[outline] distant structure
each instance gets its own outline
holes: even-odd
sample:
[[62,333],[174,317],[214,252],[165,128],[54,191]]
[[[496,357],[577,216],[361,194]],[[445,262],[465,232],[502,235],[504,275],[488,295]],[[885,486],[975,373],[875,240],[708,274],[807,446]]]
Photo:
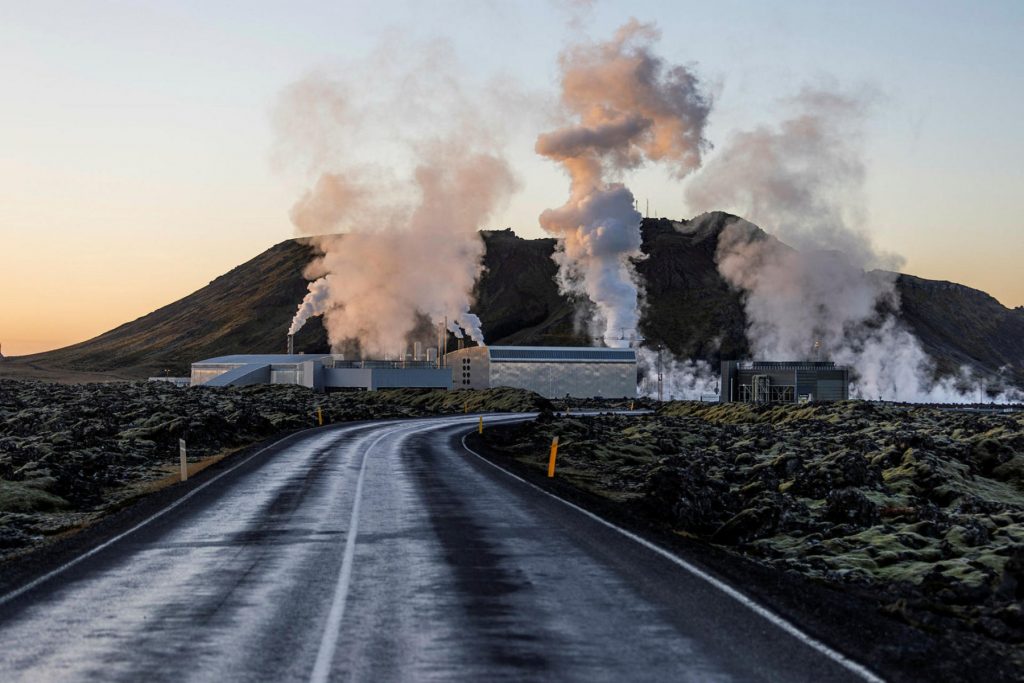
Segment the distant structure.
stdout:
[[177,387],[187,387],[191,386],[191,377],[160,376],[148,377],[148,381],[153,382],[161,382],[171,384]]
[[723,361],[721,365],[721,402],[736,402],[760,404],[781,403],[800,403],[847,400],[849,396],[850,369],[825,361]]
[[265,355],[236,355],[213,358],[192,363],[191,369],[190,386],[241,386],[259,384],[286,384],[303,386],[316,391],[361,390],[413,387],[444,389],[452,389],[452,378],[449,370],[437,367],[436,361],[410,355],[406,360],[388,361],[367,360],[363,361],[346,361],[341,357],[328,354],[269,354]]
[[503,386],[530,390],[549,398],[575,397],[580,398],[602,397],[607,398],[635,397],[637,386],[637,360],[635,349],[588,347],[477,346],[457,350],[443,356],[455,389],[482,389]]

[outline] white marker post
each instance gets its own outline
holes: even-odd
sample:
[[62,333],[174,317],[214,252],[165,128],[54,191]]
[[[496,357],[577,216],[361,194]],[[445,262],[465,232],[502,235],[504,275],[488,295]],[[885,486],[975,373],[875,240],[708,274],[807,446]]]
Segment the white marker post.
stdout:
[[180,467],[180,480],[183,482],[187,480],[188,476],[186,443],[184,439],[179,439]]

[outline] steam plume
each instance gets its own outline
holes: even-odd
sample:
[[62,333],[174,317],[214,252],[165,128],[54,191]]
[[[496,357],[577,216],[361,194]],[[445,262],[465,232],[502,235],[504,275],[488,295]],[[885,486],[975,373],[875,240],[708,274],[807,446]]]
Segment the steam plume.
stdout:
[[662,397],[666,400],[700,400],[717,398],[719,377],[708,362],[701,359],[683,359],[672,356],[669,352],[665,351],[660,359],[657,351],[649,347],[639,347],[637,351],[638,368],[643,377],[638,386],[638,394],[650,398],[658,398],[658,374],[660,369],[662,376]]
[[[290,216],[299,233],[310,235],[321,254],[308,266],[309,291],[298,308],[290,329],[297,332],[311,316],[322,314],[332,348],[357,339],[363,354],[384,355],[405,349],[423,317],[436,321],[447,316],[451,330],[461,337],[463,328],[480,344],[484,339],[479,318],[470,312],[474,284],[482,269],[484,245],[477,231],[514,191],[517,183],[499,148],[499,127],[486,106],[463,96],[444,48],[428,52],[416,70],[400,69],[389,59],[377,59],[370,67],[372,78],[364,76],[365,69],[346,67],[343,73],[313,74],[285,91],[275,116],[280,137],[278,155],[298,164],[315,179],[294,206]],[[386,165],[375,163],[374,155],[387,156]]]
[[649,50],[659,34],[653,26],[631,20],[608,42],[574,46],[561,55],[562,105],[575,123],[538,137],[535,151],[562,164],[571,179],[570,198],[561,208],[545,210],[539,218],[543,229],[559,238],[559,248],[554,257],[559,266],[559,284],[562,292],[583,295],[597,306],[597,316],[590,329],[591,336],[605,338],[612,345],[624,345],[620,331],[636,332],[639,320],[639,288],[631,260],[641,256],[640,214],[635,210],[634,196],[624,185],[610,180],[649,161],[663,162],[680,178],[699,166],[705,147],[704,128],[711,105],[694,74],[683,66],[668,67]]
[[932,364],[915,337],[896,317],[900,305],[894,271],[901,259],[878,252],[863,227],[863,167],[860,154],[861,129],[865,111],[864,99],[824,91],[806,91],[793,101],[797,113],[776,127],[762,127],[737,134],[704,168],[687,189],[687,200],[695,208],[728,208],[771,230],[779,239],[764,234],[742,219],[728,226],[719,237],[717,256],[719,270],[728,282],[744,292],[750,348],[757,358],[802,361],[816,356],[815,342],[820,343],[822,356],[854,367],[856,396],[912,401],[943,401],[961,398],[953,382],[935,382]]
[[288,334],[293,335],[301,329],[309,318],[318,315],[322,315],[325,311],[330,292],[328,284],[328,276],[324,276],[308,284],[308,292],[300,304],[290,326]]

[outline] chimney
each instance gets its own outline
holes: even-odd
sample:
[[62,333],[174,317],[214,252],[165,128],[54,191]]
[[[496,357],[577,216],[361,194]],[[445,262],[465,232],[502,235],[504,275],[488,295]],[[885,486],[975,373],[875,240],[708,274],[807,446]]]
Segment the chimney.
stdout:
[[287,352],[290,356],[294,354],[294,334],[287,334]]
[[423,353],[423,346],[421,341],[415,341],[414,344],[413,361],[421,361]]

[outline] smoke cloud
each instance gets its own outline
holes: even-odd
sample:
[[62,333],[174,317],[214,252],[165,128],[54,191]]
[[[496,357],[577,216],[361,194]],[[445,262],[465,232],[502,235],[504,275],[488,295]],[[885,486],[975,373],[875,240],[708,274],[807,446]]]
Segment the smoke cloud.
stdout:
[[796,113],[781,124],[738,133],[707,164],[686,190],[689,204],[698,209],[722,208],[738,213],[777,235],[777,240],[742,219],[728,226],[720,236],[717,253],[719,271],[730,284],[744,292],[750,348],[755,357],[774,360],[830,359],[854,368],[854,394],[864,398],[906,401],[963,401],[957,380],[935,381],[933,364],[915,337],[897,318],[900,305],[895,272],[902,260],[876,249],[864,228],[863,196],[864,168],[861,158],[861,138],[867,98],[810,89],[790,102]]
[[592,337],[605,339],[609,345],[622,346],[629,342],[619,337],[635,334],[638,327],[640,290],[631,259],[641,258],[641,219],[631,192],[614,178],[649,161],[663,163],[679,178],[698,167],[708,145],[703,135],[711,103],[693,72],[682,66],[668,66],[651,52],[651,45],[660,36],[653,26],[632,20],[620,28],[609,42],[573,46],[561,55],[562,104],[571,124],[538,137],[535,149],[540,154],[560,163],[570,177],[570,197],[563,207],[544,211],[539,218],[542,228],[559,239],[559,248],[554,257],[559,266],[560,291],[588,298],[598,309],[589,331]]
[[[484,247],[478,231],[515,190],[518,184],[500,149],[501,127],[494,102],[486,97],[474,100],[464,95],[455,74],[455,65],[443,47],[434,46],[424,58],[409,61],[380,56],[362,68],[347,65],[338,71],[314,73],[284,91],[274,116],[279,138],[276,156],[281,165],[298,166],[311,182],[292,209],[291,219],[300,234],[310,235],[320,253],[307,268],[305,275],[313,281],[293,320],[290,331],[297,332],[310,317],[321,314],[333,349],[356,340],[363,354],[380,356],[403,352],[424,317],[435,322],[447,317],[450,330],[461,338],[464,329],[478,343],[485,341],[479,318],[470,312],[474,285],[481,272]],[[420,64],[414,70],[399,66],[399,62]]]

